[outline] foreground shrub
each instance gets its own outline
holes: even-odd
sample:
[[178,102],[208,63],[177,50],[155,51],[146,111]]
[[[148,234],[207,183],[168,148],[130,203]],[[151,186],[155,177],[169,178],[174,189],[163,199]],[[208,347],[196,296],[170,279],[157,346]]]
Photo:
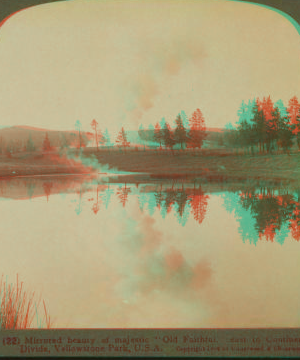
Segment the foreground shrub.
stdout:
[[23,282],[20,283],[17,275],[17,279],[16,284],[9,284],[7,278],[4,280],[2,275],[0,283],[0,330],[14,330],[33,328],[51,328],[51,322],[44,300],[43,304],[44,317],[39,316],[39,310],[40,300],[35,301],[35,294],[26,292],[23,287]]

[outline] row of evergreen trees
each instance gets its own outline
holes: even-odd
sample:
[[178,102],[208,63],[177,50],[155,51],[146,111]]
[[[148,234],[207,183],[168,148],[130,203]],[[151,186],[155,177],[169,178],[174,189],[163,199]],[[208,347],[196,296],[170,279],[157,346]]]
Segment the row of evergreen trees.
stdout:
[[200,109],[197,109],[189,119],[185,112],[181,111],[175,119],[173,130],[169,123],[164,118],[154,126],[150,125],[148,130],[145,130],[142,124],[139,129],[139,135],[141,140],[145,142],[152,143],[153,146],[159,146],[161,149],[163,145],[166,148],[173,149],[174,146],[178,145],[182,150],[186,148],[201,148],[206,137],[207,137],[205,119]]
[[[265,153],[270,153],[275,150],[289,152],[293,145],[295,140],[300,150],[300,105],[296,96],[290,99],[288,107],[285,107],[281,99],[274,104],[270,97],[250,100],[246,104],[243,100],[238,112],[239,119],[235,127],[228,124],[224,133],[220,134],[219,145],[226,145],[232,148],[243,148],[247,151]],[[172,149],[176,146],[182,149],[190,148],[195,149],[201,149],[207,136],[205,120],[201,111],[198,107],[189,119],[184,111],[180,112],[176,118],[173,127],[163,118],[154,125],[150,125],[148,129],[144,129],[143,125],[139,126],[137,143],[150,147]],[[71,140],[62,133],[59,142],[59,148],[63,149],[75,145],[80,148],[85,147],[88,141],[86,134],[82,132],[82,125],[78,119],[74,125],[77,132],[77,141]],[[96,120],[92,120],[91,126],[93,130],[94,142],[98,149],[100,145],[110,147],[114,145],[110,140],[110,136],[107,129],[102,133]],[[0,139],[0,150],[9,153],[21,151],[35,151],[36,147],[30,135],[23,147],[19,142],[11,142],[3,149],[4,140]],[[120,148],[127,149],[130,145],[127,134],[123,126],[115,139],[115,144]],[[42,151],[50,151],[53,147],[46,132],[42,147]]]
[[227,126],[227,130],[226,139],[230,146],[237,148],[242,147],[249,150],[254,153],[256,149],[259,153],[269,153],[281,150],[289,152],[294,143],[294,138],[300,150],[300,105],[296,96],[290,99],[287,107],[285,107],[281,99],[274,104],[270,97],[258,99],[249,100],[247,104],[243,101],[238,111],[239,120],[235,129],[232,125]]
[[[5,138],[4,140],[2,136],[0,139],[0,152],[1,154],[5,154],[10,157],[12,155],[11,154],[20,152],[24,151],[25,152],[32,152],[37,150],[37,148],[30,134],[27,140],[28,141],[14,140],[10,140],[10,141],[6,143]],[[47,132],[42,143],[41,150],[44,151],[49,151],[53,149],[53,148],[50,143],[49,137]]]
[[[235,126],[228,124],[223,134],[218,134],[220,138],[218,144],[222,146],[226,145],[231,148],[242,148],[246,151],[265,153],[282,150],[288,153],[293,146],[295,139],[300,150],[300,105],[296,96],[290,99],[287,107],[285,107],[281,99],[274,104],[270,97],[265,97],[261,100],[258,98],[251,100],[246,103],[243,101],[238,111],[238,115],[239,119]],[[184,111],[181,111],[175,119],[173,127],[163,118],[153,126],[151,124],[147,130],[141,125],[138,131],[139,137],[138,142],[146,147],[162,148],[163,146],[172,150],[176,146],[182,149],[188,148],[201,149],[207,136],[206,126],[204,117],[200,109],[196,109],[189,119]],[[109,141],[108,145],[109,133],[102,134],[95,119],[91,125],[95,133],[95,138],[98,149],[98,144],[109,146],[114,145]],[[125,149],[131,145],[127,134],[123,126],[116,138],[115,142],[118,147]]]
[[67,149],[71,147],[84,147],[88,144],[88,139],[86,135],[81,133],[79,139],[75,133],[67,133],[67,135],[63,132],[57,136],[51,139],[49,137],[48,132],[46,132],[43,139],[38,138],[34,140],[33,139],[31,134],[29,134],[28,138],[23,140],[19,139],[10,139],[8,142],[2,135],[0,138],[0,154],[5,154],[9,157],[15,153],[26,152],[30,152],[41,151],[46,152],[58,149]]
[[[137,143],[146,146],[163,148],[163,146],[172,150],[174,146],[178,145],[182,150],[186,148],[201,148],[207,135],[204,117],[200,109],[197,109],[192,115],[189,120],[184,111],[181,111],[175,119],[173,129],[171,126],[164,118],[154,126],[150,125],[148,129],[144,129],[143,125],[140,126],[138,131],[139,139],[137,139]],[[98,151],[100,145],[109,146],[113,146],[114,144],[110,142],[110,137],[107,130],[103,134],[98,123],[95,119],[90,123],[94,133],[94,145],[95,143]],[[115,145],[125,150],[131,145],[128,136],[123,126],[115,139]],[[81,129],[80,123],[76,122],[75,127],[78,132],[79,138]]]

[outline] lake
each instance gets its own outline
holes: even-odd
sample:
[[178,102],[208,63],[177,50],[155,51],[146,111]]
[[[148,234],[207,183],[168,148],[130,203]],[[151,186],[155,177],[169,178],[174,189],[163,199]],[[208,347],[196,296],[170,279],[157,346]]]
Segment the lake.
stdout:
[[116,178],[74,176],[70,177],[26,177],[0,181],[1,211],[1,251],[0,255],[1,273],[13,283],[17,273],[28,291],[33,291],[44,299],[56,328],[165,328],[300,327],[300,292],[299,281],[300,243],[300,193],[298,189],[277,188],[264,186],[192,183],[168,180],[145,183],[126,183]]

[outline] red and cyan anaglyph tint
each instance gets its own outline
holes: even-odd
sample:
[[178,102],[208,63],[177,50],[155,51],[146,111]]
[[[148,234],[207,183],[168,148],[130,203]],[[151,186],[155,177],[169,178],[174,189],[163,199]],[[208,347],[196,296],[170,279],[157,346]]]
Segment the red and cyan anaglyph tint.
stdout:
[[299,288],[296,284],[300,254],[300,110],[299,33],[288,20],[274,11],[251,4],[231,1],[123,1],[113,2],[69,0],[27,8],[2,21],[0,29],[0,164],[1,250],[0,317],[2,329],[50,328],[214,328],[299,327]]

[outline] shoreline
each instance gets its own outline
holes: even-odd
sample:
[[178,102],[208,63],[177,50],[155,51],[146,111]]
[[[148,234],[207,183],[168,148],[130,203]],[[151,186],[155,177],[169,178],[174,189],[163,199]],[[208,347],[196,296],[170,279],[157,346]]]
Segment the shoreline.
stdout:
[[[175,155],[168,153],[159,153],[151,151],[131,151],[126,153],[99,151],[87,149],[82,152],[82,158],[74,159],[74,152],[70,152],[71,159],[66,156],[60,157],[58,153],[46,154],[35,153],[29,154],[17,154],[11,158],[0,156],[0,180],[27,177],[52,177],[102,175],[106,177],[148,178],[156,181],[167,179],[187,179],[202,178],[208,181],[238,179],[266,179],[279,181],[281,180],[294,182],[300,180],[300,152],[296,152],[289,155],[285,154],[240,155],[234,154],[228,154],[224,155],[215,151],[211,155],[207,155],[202,151],[195,153],[180,152]],[[94,167],[96,158],[99,168]],[[89,160],[93,160],[94,164],[89,165]]]

